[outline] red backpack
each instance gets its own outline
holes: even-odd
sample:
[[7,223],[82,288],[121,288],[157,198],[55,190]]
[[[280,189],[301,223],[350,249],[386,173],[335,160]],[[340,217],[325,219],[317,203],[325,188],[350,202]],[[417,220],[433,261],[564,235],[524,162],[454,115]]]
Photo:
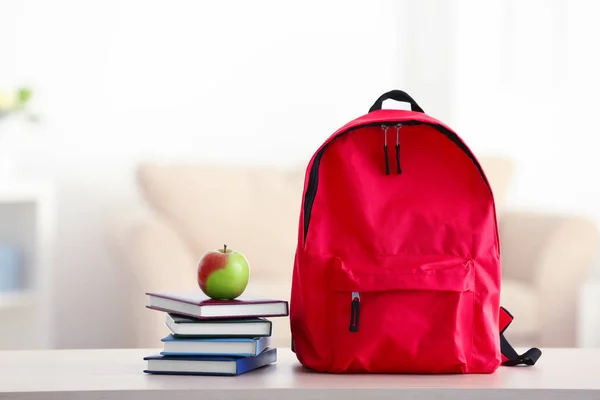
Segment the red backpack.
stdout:
[[[541,353],[536,347],[519,356],[502,335],[513,317],[499,305],[501,275],[499,242],[493,194],[481,166],[471,151],[449,127],[427,115],[409,95],[395,89],[381,96],[366,114],[341,127],[317,150],[307,166],[295,258],[290,306],[292,348],[301,364],[316,371],[335,373],[492,373],[501,365],[535,364]],[[412,111],[382,109],[383,101],[389,99],[410,103]]]

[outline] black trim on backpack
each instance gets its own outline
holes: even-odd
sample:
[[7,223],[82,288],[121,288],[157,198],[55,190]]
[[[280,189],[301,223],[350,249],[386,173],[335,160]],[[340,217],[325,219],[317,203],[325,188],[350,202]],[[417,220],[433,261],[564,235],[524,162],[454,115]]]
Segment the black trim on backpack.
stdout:
[[392,90],[380,96],[371,107],[368,112],[371,112],[382,109],[383,103],[384,101],[389,99],[401,102],[406,102],[411,104],[411,109],[412,111],[424,113],[423,109],[419,106],[413,98],[405,92],[400,90]]
[[520,356],[508,341],[504,335],[504,333],[511,324],[514,318],[510,312],[505,307],[500,307],[500,311],[501,315],[507,315],[509,319],[505,326],[501,326],[500,337],[501,354],[507,359],[501,365],[508,366],[513,366],[524,365],[531,366],[535,365],[543,353],[539,348],[531,348],[521,355]]
[[501,352],[507,359],[507,361],[503,362],[502,366],[513,366],[524,365],[533,366],[543,354],[539,348],[531,348],[521,355],[520,356],[501,332],[500,337]]

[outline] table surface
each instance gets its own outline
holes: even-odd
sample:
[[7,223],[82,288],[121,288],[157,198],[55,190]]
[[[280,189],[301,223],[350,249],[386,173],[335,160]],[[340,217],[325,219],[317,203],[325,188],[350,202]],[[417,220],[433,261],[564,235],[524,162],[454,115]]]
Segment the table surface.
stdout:
[[101,350],[0,351],[0,398],[26,399],[149,399],[160,398],[179,399],[212,399],[225,395],[227,400],[284,398],[288,400],[297,399],[324,399],[328,398],[359,399],[387,398],[397,400],[399,395],[416,396],[421,399],[434,398],[480,399],[491,398],[495,399],[538,398],[600,399],[600,349],[546,349],[538,364],[532,367],[501,367],[496,373],[487,375],[337,375],[313,373],[301,367],[290,349],[278,349],[278,363],[235,377],[149,375],[142,372],[145,367],[144,356],[156,353],[158,349],[112,349]]

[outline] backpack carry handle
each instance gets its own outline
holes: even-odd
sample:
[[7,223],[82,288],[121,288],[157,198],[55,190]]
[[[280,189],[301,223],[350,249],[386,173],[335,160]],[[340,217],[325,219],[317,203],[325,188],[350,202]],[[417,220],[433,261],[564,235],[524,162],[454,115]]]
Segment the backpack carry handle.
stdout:
[[392,90],[380,96],[371,107],[368,112],[371,112],[382,109],[383,103],[386,100],[390,99],[401,102],[406,102],[411,104],[411,109],[412,111],[424,113],[423,109],[419,106],[413,98],[405,92],[400,90]]

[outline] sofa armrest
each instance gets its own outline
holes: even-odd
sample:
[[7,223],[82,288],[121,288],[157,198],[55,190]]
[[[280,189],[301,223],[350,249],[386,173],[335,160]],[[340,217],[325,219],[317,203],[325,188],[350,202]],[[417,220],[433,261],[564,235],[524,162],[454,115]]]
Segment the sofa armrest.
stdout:
[[110,240],[123,265],[130,269],[131,285],[129,304],[124,305],[123,312],[129,313],[130,328],[137,347],[156,347],[160,345],[160,339],[168,333],[164,325],[164,314],[146,308],[147,300],[146,292],[152,291],[184,290],[197,288],[196,269],[197,261],[185,243],[173,227],[166,221],[155,215],[141,216],[134,213],[128,213],[126,217],[119,217],[110,230]]
[[574,346],[576,342],[576,328],[579,290],[597,256],[599,236],[595,224],[591,221],[580,217],[518,212],[504,213],[499,225],[500,230],[503,276],[530,285],[537,294],[539,301],[539,340],[545,346]]
[[[160,339],[169,333],[164,325],[164,313],[145,309],[147,291],[188,290],[198,290],[196,278],[196,266],[198,261],[176,230],[171,227],[168,222],[155,215],[135,217],[135,213],[126,213],[127,217],[118,218],[111,230],[111,239],[125,265],[131,269],[133,278],[130,302],[127,309],[131,316],[131,327],[136,347],[153,348],[160,346]],[[248,284],[247,293],[290,301],[290,281],[275,274],[269,277],[254,276]],[[289,347],[291,342],[290,328],[288,318],[272,318],[273,327],[272,346],[279,347]]]

